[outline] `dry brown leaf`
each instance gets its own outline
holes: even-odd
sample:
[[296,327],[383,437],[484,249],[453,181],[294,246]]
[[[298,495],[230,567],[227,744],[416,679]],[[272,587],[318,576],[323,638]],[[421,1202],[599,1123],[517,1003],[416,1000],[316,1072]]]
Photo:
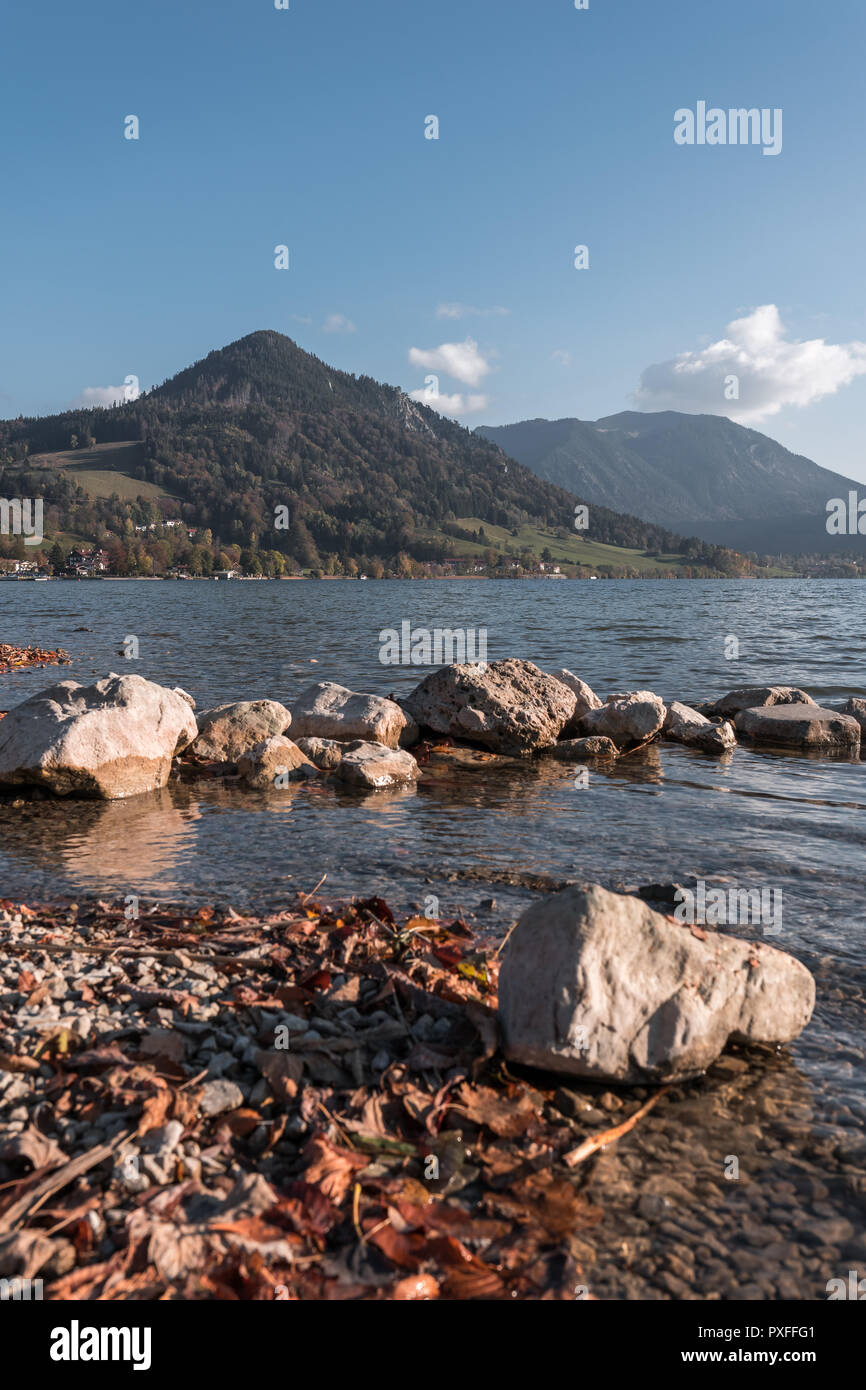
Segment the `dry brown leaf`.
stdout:
[[171,1222],[160,1221],[153,1224],[147,1249],[147,1257],[163,1279],[171,1283],[191,1271],[205,1267],[210,1249],[207,1237],[198,1233],[184,1233]]
[[282,1101],[289,1101],[296,1097],[304,1069],[304,1060],[297,1054],[284,1049],[275,1049],[268,1051],[260,1051],[257,1055],[257,1063],[263,1075],[277,1098]]
[[367,1166],[370,1160],[366,1155],[333,1145],[323,1136],[315,1136],[309,1142],[305,1151],[309,1164],[303,1175],[305,1181],[315,1184],[338,1206],[343,1202],[356,1172]]
[[22,1158],[29,1160],[34,1170],[54,1167],[66,1162],[67,1157],[56,1141],[45,1135],[31,1122],[24,1131],[7,1139],[0,1148],[0,1157],[10,1163]]
[[33,1074],[40,1070],[40,1061],[25,1055],[0,1052],[0,1071],[6,1071],[16,1073],[24,1073]]
[[504,1097],[490,1087],[474,1086],[464,1083],[456,1093],[458,1103],[472,1122],[485,1126],[500,1138],[515,1138],[525,1133],[536,1117],[536,1108],[529,1096],[521,1091],[514,1097]]
[[261,1117],[258,1111],[245,1108],[239,1108],[225,1116],[225,1121],[234,1136],[245,1138],[254,1131],[261,1122]]
[[174,1097],[173,1093],[166,1085],[145,1098],[142,1112],[136,1132],[140,1137],[153,1129],[159,1128],[164,1125],[169,1115]]

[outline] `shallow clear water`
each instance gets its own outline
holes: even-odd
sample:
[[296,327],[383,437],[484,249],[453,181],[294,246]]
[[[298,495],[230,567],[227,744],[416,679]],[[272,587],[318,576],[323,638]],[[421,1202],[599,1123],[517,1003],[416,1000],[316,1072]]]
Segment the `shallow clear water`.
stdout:
[[[863,900],[866,762],[737,750],[724,761],[663,744],[602,771],[590,769],[588,787],[575,786],[575,769],[552,761],[433,775],[411,790],[363,794],[315,784],[265,796],[205,782],[119,803],[0,804],[0,896],[32,899],[81,894],[276,905],[296,889],[311,889],[325,873],[329,895],[377,892],[401,908],[435,894],[444,915],[460,912],[484,925],[506,927],[536,894],[497,875],[544,874],[630,884],[677,880],[689,874],[728,886],[774,889],[782,894],[782,930],[769,941],[795,953],[819,974],[816,1017],[794,1053],[819,1088],[829,1087],[862,1122],[866,964]],[[84,682],[113,670],[131,671],[190,690],[201,707],[236,698],[272,697],[289,704],[308,682],[327,679],[383,694],[409,692],[425,671],[379,663],[379,632],[409,619],[415,626],[487,629],[488,660],[513,655],[572,669],[599,692],[649,687],[667,699],[701,700],[747,683],[797,683],[825,702],[866,691],[866,587],[853,581],[488,582],[484,581],[0,584],[0,640],[67,648],[73,667],[0,676],[0,709],[69,674]],[[127,662],[120,653],[126,635],[139,638],[140,660]],[[739,641],[739,659],[725,657],[731,637]]]

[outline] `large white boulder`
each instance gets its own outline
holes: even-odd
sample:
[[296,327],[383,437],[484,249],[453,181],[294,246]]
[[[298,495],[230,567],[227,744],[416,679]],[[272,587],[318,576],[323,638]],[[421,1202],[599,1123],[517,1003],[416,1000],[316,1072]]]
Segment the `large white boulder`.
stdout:
[[677,1079],[702,1073],[730,1041],[777,1043],[793,1040],[809,1022],[815,1001],[815,983],[808,969],[793,957],[763,942],[742,940],[664,917],[637,897],[612,893],[596,885],[587,888],[573,887],[536,903],[523,914],[507,942],[499,982],[499,1011],[506,1056],[537,1068],[607,1081],[634,1083]]
[[476,742],[504,754],[525,756],[553,745],[572,718],[576,702],[575,693],[558,679],[543,672],[531,662],[510,658],[481,667],[473,664],[451,665],[430,673],[403,702],[417,724],[441,734]]
[[45,787],[57,795],[73,795],[112,799],[124,798],[164,786],[168,780],[174,755],[187,747],[197,735],[196,718],[188,703],[179,695],[138,675],[111,675],[87,687],[73,680],[62,681],[12,709],[0,723],[0,785],[10,786],[30,784]]
[[381,696],[354,692],[334,682],[319,682],[304,690],[292,707],[292,729],[294,737],[332,739],[344,742],[358,740],[377,742],[388,747],[409,746],[418,739],[418,731],[412,720],[396,702]]

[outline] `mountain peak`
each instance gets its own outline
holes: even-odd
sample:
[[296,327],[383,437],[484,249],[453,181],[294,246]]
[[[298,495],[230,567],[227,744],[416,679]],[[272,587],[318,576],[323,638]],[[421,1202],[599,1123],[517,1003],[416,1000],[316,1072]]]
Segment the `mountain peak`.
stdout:
[[539,476],[597,504],[636,514],[644,519],[712,542],[759,554],[845,552],[863,549],[860,541],[844,546],[826,533],[826,503],[835,496],[844,496],[856,484],[786,449],[770,437],[720,415],[684,413],[669,410],[656,412],[626,411],[588,422],[572,419],[523,421],[496,428],[482,427],[476,432],[496,443]]
[[324,389],[323,374],[334,371],[302,349],[289,337],[273,329],[256,331],[215,350],[166,381],[151,394],[158,398],[211,404],[244,405],[261,401],[293,403],[300,384],[304,382],[307,390],[314,378],[321,393]]

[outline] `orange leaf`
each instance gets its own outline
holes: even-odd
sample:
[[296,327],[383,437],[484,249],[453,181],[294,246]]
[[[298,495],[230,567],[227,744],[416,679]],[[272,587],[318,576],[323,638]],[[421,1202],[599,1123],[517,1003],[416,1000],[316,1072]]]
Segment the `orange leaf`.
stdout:
[[409,1276],[398,1282],[393,1289],[392,1298],[397,1301],[420,1300],[424,1301],[438,1298],[440,1293],[439,1286],[436,1280],[430,1274],[419,1274]]

